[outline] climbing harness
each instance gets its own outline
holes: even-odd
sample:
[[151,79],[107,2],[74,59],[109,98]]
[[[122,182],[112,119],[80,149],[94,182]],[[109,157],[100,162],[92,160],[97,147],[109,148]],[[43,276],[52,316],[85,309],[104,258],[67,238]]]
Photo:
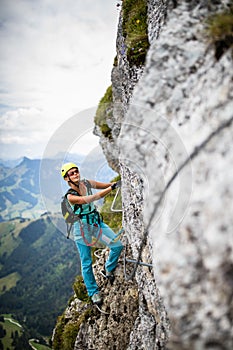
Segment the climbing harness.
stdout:
[[[92,204],[86,204],[82,205],[80,204],[76,204],[72,207],[70,203],[67,198],[68,194],[72,194],[78,196],[80,196],[78,192],[70,188],[62,198],[61,203],[61,210],[67,226],[67,239],[69,238],[74,222],[79,222],[81,235],[85,244],[88,246],[92,246],[96,245],[100,238],[102,233],[102,230],[100,226],[101,218],[101,214],[97,211],[95,206],[91,203]],[[91,186],[88,180],[85,179],[81,181],[86,185],[88,195],[92,195]],[[88,236],[91,237],[90,242],[88,240],[85,235],[83,219],[85,219],[87,226]],[[85,209],[89,211],[85,212]],[[96,233],[98,229],[98,234]]]
[[[84,225],[81,219],[79,222],[80,226],[81,235],[85,244],[90,247],[96,245],[100,238],[102,234],[102,229],[96,224],[93,225],[93,227],[90,227],[90,225],[88,225],[88,230],[91,238],[91,242],[88,241],[85,235],[84,226]],[[99,230],[97,237],[94,237],[91,231],[94,231],[96,227],[97,229],[98,227],[98,232]]]

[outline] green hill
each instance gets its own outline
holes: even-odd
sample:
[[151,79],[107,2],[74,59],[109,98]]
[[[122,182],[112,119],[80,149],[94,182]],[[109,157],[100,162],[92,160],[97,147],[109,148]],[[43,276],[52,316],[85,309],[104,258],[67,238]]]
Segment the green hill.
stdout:
[[[39,216],[37,212],[41,206],[41,202],[39,190],[39,176],[40,160],[31,160],[25,157],[20,164],[13,168],[4,167],[2,164],[0,167],[1,172],[0,181],[0,185],[1,189],[0,194],[0,211],[1,209],[0,221],[3,221],[17,217],[31,217],[37,213],[37,217]],[[30,212],[31,209],[35,209],[31,213]],[[41,209],[40,212],[41,215]]]
[[10,316],[12,315],[0,315],[0,349],[5,350],[9,349],[10,350],[19,349],[30,350],[31,348],[27,339],[27,335],[24,331],[21,325]]
[[51,336],[57,317],[64,309],[68,300],[73,293],[72,286],[75,276],[80,274],[80,264],[76,248],[72,240],[67,240],[52,223],[49,217],[44,216],[37,220],[16,220],[0,223],[0,307],[1,313],[11,313],[23,326],[25,325],[30,332],[31,337],[37,337],[38,335]]
[[38,350],[51,350],[51,347],[48,346],[46,342],[43,338],[37,339],[29,339],[30,337],[28,333],[16,320],[11,317],[13,316],[9,314],[0,315],[0,350],[31,350],[32,348]]

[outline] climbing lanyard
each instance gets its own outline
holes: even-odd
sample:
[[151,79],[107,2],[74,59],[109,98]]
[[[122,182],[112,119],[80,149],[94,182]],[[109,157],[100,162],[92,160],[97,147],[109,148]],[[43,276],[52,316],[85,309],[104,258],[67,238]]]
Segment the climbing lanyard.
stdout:
[[[92,225],[96,228],[97,226],[99,231],[97,237],[92,237],[92,241],[91,243],[86,239],[84,230],[84,226],[81,220],[80,221],[80,227],[81,235],[83,239],[85,244],[90,247],[94,246],[95,245],[96,245],[100,238],[102,233],[102,228],[100,227],[96,224]],[[95,228],[90,228],[93,229]]]

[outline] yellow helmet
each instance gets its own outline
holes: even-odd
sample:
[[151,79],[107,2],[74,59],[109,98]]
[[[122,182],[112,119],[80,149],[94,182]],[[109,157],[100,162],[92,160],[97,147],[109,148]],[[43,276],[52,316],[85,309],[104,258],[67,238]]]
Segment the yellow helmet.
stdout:
[[77,168],[78,170],[78,166],[76,164],[69,162],[70,163],[66,163],[62,166],[61,170],[61,174],[63,178],[64,178],[69,170],[73,168]]

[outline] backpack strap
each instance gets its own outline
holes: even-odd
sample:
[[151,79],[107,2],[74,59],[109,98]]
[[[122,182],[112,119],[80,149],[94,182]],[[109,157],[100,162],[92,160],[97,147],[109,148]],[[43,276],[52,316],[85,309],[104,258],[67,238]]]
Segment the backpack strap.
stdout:
[[[80,194],[76,191],[70,188],[66,193],[65,196],[67,199],[68,194],[77,195],[75,196],[80,196]],[[81,209],[80,214],[82,211],[82,205],[80,204],[75,204],[74,207],[74,212],[79,208]]]
[[91,188],[92,188],[90,183],[89,180],[85,179],[83,181],[85,185],[87,188],[87,190],[88,194],[92,194],[92,192]]
[[[87,195],[91,195],[92,193],[92,188],[90,182],[86,179],[81,180],[85,185],[87,189]],[[65,196],[67,197],[68,194],[77,195],[75,196],[80,196],[80,194],[75,190],[70,188],[66,193]],[[74,212],[78,209],[80,209],[80,215],[82,215],[83,208],[82,204],[75,204],[74,207]],[[89,212],[91,213],[93,212],[91,204],[89,204]],[[87,215],[89,214],[84,214]],[[87,218],[88,220],[88,215]]]
[[[86,179],[83,180],[83,181],[87,189],[87,194],[89,195],[93,194],[92,193],[91,187],[92,189],[90,182]],[[91,213],[92,209],[91,204],[89,204],[89,210]]]

